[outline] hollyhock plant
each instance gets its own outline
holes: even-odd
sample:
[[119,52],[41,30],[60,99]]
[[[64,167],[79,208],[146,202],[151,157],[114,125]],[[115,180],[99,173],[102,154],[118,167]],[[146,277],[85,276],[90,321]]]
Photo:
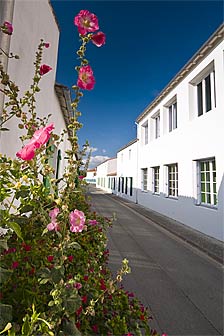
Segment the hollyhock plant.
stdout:
[[96,34],[92,35],[91,39],[92,43],[98,47],[100,47],[105,44],[106,40],[106,36],[103,32],[99,31],[101,32],[97,32]]
[[2,27],[1,27],[3,32],[6,34],[11,35],[12,35],[13,31],[13,26],[10,22],[6,21],[5,21]]
[[53,69],[48,65],[44,64],[40,66],[40,68],[39,72],[41,76],[47,73],[51,70]]
[[42,128],[41,128],[34,133],[32,138],[29,143],[24,146],[20,151],[16,153],[16,156],[22,159],[28,161],[34,158],[35,154],[35,150],[41,146],[45,144],[46,144],[50,137],[51,133],[54,128],[54,126],[51,122],[51,124]]
[[94,87],[95,83],[95,79],[93,75],[93,71],[91,67],[88,65],[80,68],[78,77],[77,86],[81,88],[82,89],[88,90],[92,90]]
[[91,32],[97,31],[99,29],[98,20],[97,16],[95,14],[91,13],[87,10],[81,10],[78,14],[74,19],[74,23],[78,28],[78,32],[82,35],[86,35],[86,33]]
[[70,231],[73,232],[82,232],[84,227],[85,221],[85,216],[83,212],[76,209],[75,210],[71,212],[69,216],[70,222]]

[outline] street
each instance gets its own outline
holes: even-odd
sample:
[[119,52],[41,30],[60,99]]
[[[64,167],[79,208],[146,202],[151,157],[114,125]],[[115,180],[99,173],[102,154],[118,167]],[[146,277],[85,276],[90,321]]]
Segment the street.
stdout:
[[103,216],[112,217],[116,213],[116,220],[108,233],[108,247],[110,251],[109,265],[114,274],[120,266],[122,258],[128,258],[132,272],[125,277],[123,284],[125,288],[135,294],[150,311],[153,317],[153,322],[149,324],[160,333],[165,333],[169,336],[175,335],[182,336],[202,336],[223,335],[223,273],[222,266],[202,252],[184,242],[154,222],[119,202],[119,198],[114,197],[99,190],[91,187],[90,192],[92,209]]

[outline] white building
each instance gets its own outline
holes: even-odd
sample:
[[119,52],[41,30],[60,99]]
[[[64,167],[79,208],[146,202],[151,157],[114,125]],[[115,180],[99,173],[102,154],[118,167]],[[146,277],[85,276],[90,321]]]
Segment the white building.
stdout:
[[138,157],[138,141],[136,138],[125,146],[120,149],[117,153],[117,187],[116,191],[117,195],[118,195],[131,200],[137,203],[137,197],[138,195],[137,190],[138,186],[137,185]]
[[[224,241],[224,109],[224,25],[221,25],[218,29],[143,112],[137,119],[137,145],[136,164],[132,165],[138,168],[131,174],[127,156],[133,145],[128,146],[118,152],[118,176],[133,177],[133,185],[137,185],[136,196],[133,200],[146,207],[163,214],[214,238]],[[126,192],[118,192],[122,196],[127,197]]]
[[83,179],[88,183],[93,184],[96,184],[96,179],[97,169],[95,168],[91,169],[88,169],[86,175],[87,176]]
[[[59,37],[59,28],[51,5],[48,0],[34,1],[10,1],[0,1],[0,25],[7,21],[12,22],[14,30],[11,36],[1,33],[0,47],[7,52],[19,55],[20,59],[11,59],[7,60],[2,54],[1,59],[5,70],[10,75],[10,79],[16,83],[20,89],[19,97],[23,96],[25,91],[29,90],[34,74],[34,64],[36,51],[41,39],[51,44],[48,49],[44,48],[42,63],[51,66],[52,70],[43,77],[40,82],[40,93],[36,93],[36,111],[38,117],[42,117],[52,114],[49,123],[53,122],[55,126],[54,132],[59,134],[67,127],[68,119],[68,115],[72,113],[70,105],[71,101],[69,89],[63,86],[55,83]],[[14,117],[4,125],[11,130],[8,132],[0,132],[0,152],[14,158],[16,153],[21,147],[21,142],[19,138],[25,131],[18,128],[18,119]],[[63,171],[66,164],[65,155],[65,151],[70,146],[67,140],[55,149],[53,161],[57,176]],[[0,116],[4,105],[4,97],[1,93],[0,98]]]
[[116,191],[116,186],[117,166],[117,158],[111,158],[106,160],[100,164],[96,167],[97,172],[96,173],[96,187],[100,188],[110,193],[112,193],[115,189]]

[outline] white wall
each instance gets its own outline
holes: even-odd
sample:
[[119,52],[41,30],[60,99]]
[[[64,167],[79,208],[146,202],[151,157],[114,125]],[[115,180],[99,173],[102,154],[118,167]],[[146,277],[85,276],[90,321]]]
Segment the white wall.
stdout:
[[[51,113],[52,115],[49,122],[54,122],[55,126],[54,132],[60,134],[62,130],[66,128],[64,120],[54,88],[56,73],[59,36],[59,30],[50,5],[47,0],[35,0],[29,1],[21,0],[15,2],[12,22],[14,29],[13,34],[10,38],[10,51],[20,56],[19,60],[9,59],[8,72],[11,78],[19,87],[21,91],[19,96],[23,96],[24,92],[29,89],[34,73],[34,69],[35,53],[41,38],[50,43],[49,49],[44,48],[43,59],[42,63],[48,64],[52,67],[51,71],[42,77],[40,84],[41,91],[36,96],[37,101],[36,106],[37,115],[41,117],[46,116]],[[15,157],[15,153],[21,148],[21,143],[18,137],[25,133],[17,127],[19,121],[14,116],[5,126],[9,128],[11,132],[1,132],[0,145],[0,152],[4,153],[13,158]],[[63,143],[60,147],[62,154],[64,158],[64,153],[70,144]],[[62,172],[66,161],[62,159],[61,170]]]
[[[117,153],[117,187],[118,185],[119,178],[124,177],[124,183],[128,182],[127,190],[126,188],[127,193],[125,193],[125,189],[124,187],[124,192],[122,194],[122,190],[120,187],[120,192],[117,188],[117,195],[118,195],[131,200],[135,202],[137,202],[137,185],[138,163],[138,156],[137,147],[137,145],[138,147],[137,140],[129,145],[128,145]],[[130,178],[132,178],[132,196],[131,193],[131,183]],[[125,179],[128,178],[128,180]]]
[[[150,125],[149,130],[152,134],[152,121],[151,117],[160,109],[161,123],[160,138],[156,139],[150,133],[148,146],[139,141],[139,170],[142,168],[148,168],[148,192],[141,191],[141,180],[139,171],[138,185],[139,193],[138,197],[139,203],[154,210],[164,214],[183,223],[208,235],[216,238],[220,240],[224,240],[224,184],[223,180],[224,176],[224,134],[223,130],[224,120],[223,108],[224,104],[224,59],[223,55],[224,45],[223,40],[188,76],[184,78],[180,84],[174,89],[141,120],[138,127],[138,135],[141,139],[141,126],[148,120]],[[218,193],[218,206],[213,208],[195,204],[197,197],[196,160],[198,160],[211,157],[215,157],[216,163],[217,185]],[[197,104],[193,86],[189,83],[213,61],[215,69],[216,103],[216,107],[199,117],[197,115]],[[178,169],[179,173],[178,182],[178,199],[174,199],[165,197],[166,182],[165,169],[165,165],[178,162]],[[178,127],[171,132],[167,131],[167,121],[168,123],[167,111],[164,106],[175,94],[177,97],[178,121]],[[160,165],[160,196],[152,194],[152,167]]]
[[[96,177],[96,185],[97,187],[110,193],[112,193],[112,179],[115,178],[116,178],[117,166],[117,158],[112,158],[105,161],[99,165],[97,166]],[[109,173],[112,176],[108,176]],[[113,177],[112,175],[113,173]]]

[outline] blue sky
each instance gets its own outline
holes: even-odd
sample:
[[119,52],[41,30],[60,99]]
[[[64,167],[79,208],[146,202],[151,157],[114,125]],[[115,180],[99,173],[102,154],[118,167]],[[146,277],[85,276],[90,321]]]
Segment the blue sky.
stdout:
[[136,130],[135,121],[138,116],[185,64],[218,27],[223,21],[223,1],[206,1],[98,1],[56,0],[52,2],[60,28],[60,39],[57,74],[57,82],[70,87],[77,82],[77,74],[74,68],[78,64],[76,52],[80,45],[77,30],[73,23],[74,17],[81,9],[86,9],[96,14],[99,21],[100,30],[106,34],[106,43],[103,47],[98,48],[92,44],[88,46],[87,57],[94,72],[96,83],[93,91],[85,91],[79,109],[82,113],[80,120],[84,125],[79,132],[79,141],[81,145],[87,140],[94,149],[92,155],[92,166],[109,157],[114,157],[119,149],[136,137]]

